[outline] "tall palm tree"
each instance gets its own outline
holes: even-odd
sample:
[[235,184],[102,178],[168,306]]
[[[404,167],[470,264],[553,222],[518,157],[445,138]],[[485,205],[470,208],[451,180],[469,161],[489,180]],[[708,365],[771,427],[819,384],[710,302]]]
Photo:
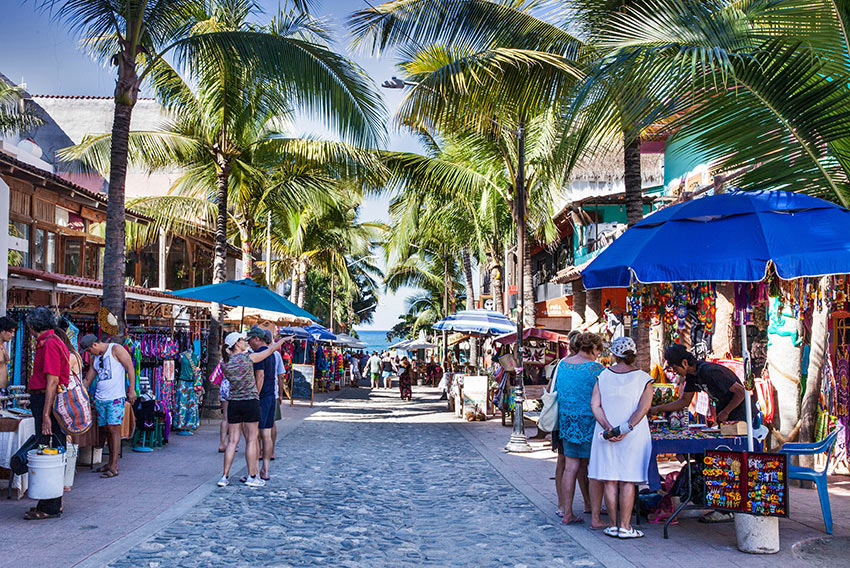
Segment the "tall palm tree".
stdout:
[[[126,0],[97,1],[77,0],[35,0],[38,5],[52,13],[83,38],[85,48],[96,57],[117,67],[114,117],[112,127],[104,266],[104,305],[119,318],[119,329],[123,331],[125,262],[125,189],[131,116],[142,86],[147,80],[165,103],[174,95],[172,83],[158,84],[158,77],[170,60],[192,75],[207,68],[252,68],[258,76],[274,83],[302,108],[313,112],[350,139],[370,144],[381,140],[381,113],[378,99],[360,70],[323,44],[301,34],[305,26],[293,24],[298,17],[280,18],[271,30],[245,24],[260,12],[254,0],[166,0],[148,1]],[[307,0],[295,0],[295,11],[302,14],[307,12]],[[217,250],[222,254],[224,226],[220,226]]]

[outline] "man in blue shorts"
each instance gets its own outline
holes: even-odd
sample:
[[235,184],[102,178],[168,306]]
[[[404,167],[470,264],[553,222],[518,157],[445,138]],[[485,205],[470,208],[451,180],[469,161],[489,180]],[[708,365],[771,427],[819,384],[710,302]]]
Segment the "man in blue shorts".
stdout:
[[[272,429],[275,424],[275,408],[277,397],[277,381],[274,357],[268,357],[262,361],[254,364],[254,370],[259,386],[259,398],[261,414],[259,424],[260,439],[262,454],[262,466],[259,471],[260,479],[269,480],[269,469],[273,451]],[[268,344],[272,341],[270,332],[255,326],[247,334],[249,345],[254,352],[258,353],[268,349]]]

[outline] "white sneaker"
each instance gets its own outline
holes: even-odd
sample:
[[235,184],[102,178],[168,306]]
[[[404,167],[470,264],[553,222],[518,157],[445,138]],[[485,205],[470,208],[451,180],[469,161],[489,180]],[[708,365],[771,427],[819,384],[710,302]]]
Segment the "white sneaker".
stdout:
[[228,477],[223,475],[217,483],[218,487],[224,487],[229,485],[229,481]]
[[264,480],[258,477],[249,477],[249,478],[245,485],[249,487],[264,487],[266,484]]

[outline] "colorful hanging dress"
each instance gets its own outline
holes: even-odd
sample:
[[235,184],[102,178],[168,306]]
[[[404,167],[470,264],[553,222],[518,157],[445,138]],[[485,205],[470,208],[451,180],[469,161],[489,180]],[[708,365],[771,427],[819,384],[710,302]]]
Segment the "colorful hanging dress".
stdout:
[[202,376],[199,370],[199,362],[197,356],[187,350],[180,355],[180,372],[177,383],[177,407],[176,412],[173,416],[173,429],[178,430],[185,430],[194,431],[199,427],[199,413],[198,404],[199,396],[202,386]]

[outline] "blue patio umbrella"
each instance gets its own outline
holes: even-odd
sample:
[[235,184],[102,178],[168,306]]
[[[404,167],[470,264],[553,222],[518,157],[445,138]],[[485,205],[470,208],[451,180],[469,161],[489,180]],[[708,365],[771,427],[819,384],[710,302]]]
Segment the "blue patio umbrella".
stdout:
[[498,312],[487,310],[464,310],[451,315],[435,323],[431,328],[441,331],[451,331],[483,335],[498,335],[511,332],[516,330],[516,324],[504,315]]
[[779,277],[785,279],[850,273],[850,211],[835,204],[807,195],[786,191],[730,192],[702,198],[664,208],[650,215],[629,229],[593,260],[581,273],[585,288],[628,287],[633,280],[643,283],[718,281],[723,282],[758,282],[765,278],[769,265],[773,264]]
[[212,302],[233,306],[242,306],[285,313],[318,321],[318,318],[276,293],[250,279],[244,279],[173,291],[170,294],[181,297]]
[[312,339],[312,335],[307,331],[303,328],[299,327],[280,327],[279,332],[284,335],[291,335],[300,340],[306,340]]
[[316,324],[308,326],[302,329],[310,333],[313,338],[318,341],[332,341],[336,340],[337,336],[332,333],[328,329],[323,326]]

